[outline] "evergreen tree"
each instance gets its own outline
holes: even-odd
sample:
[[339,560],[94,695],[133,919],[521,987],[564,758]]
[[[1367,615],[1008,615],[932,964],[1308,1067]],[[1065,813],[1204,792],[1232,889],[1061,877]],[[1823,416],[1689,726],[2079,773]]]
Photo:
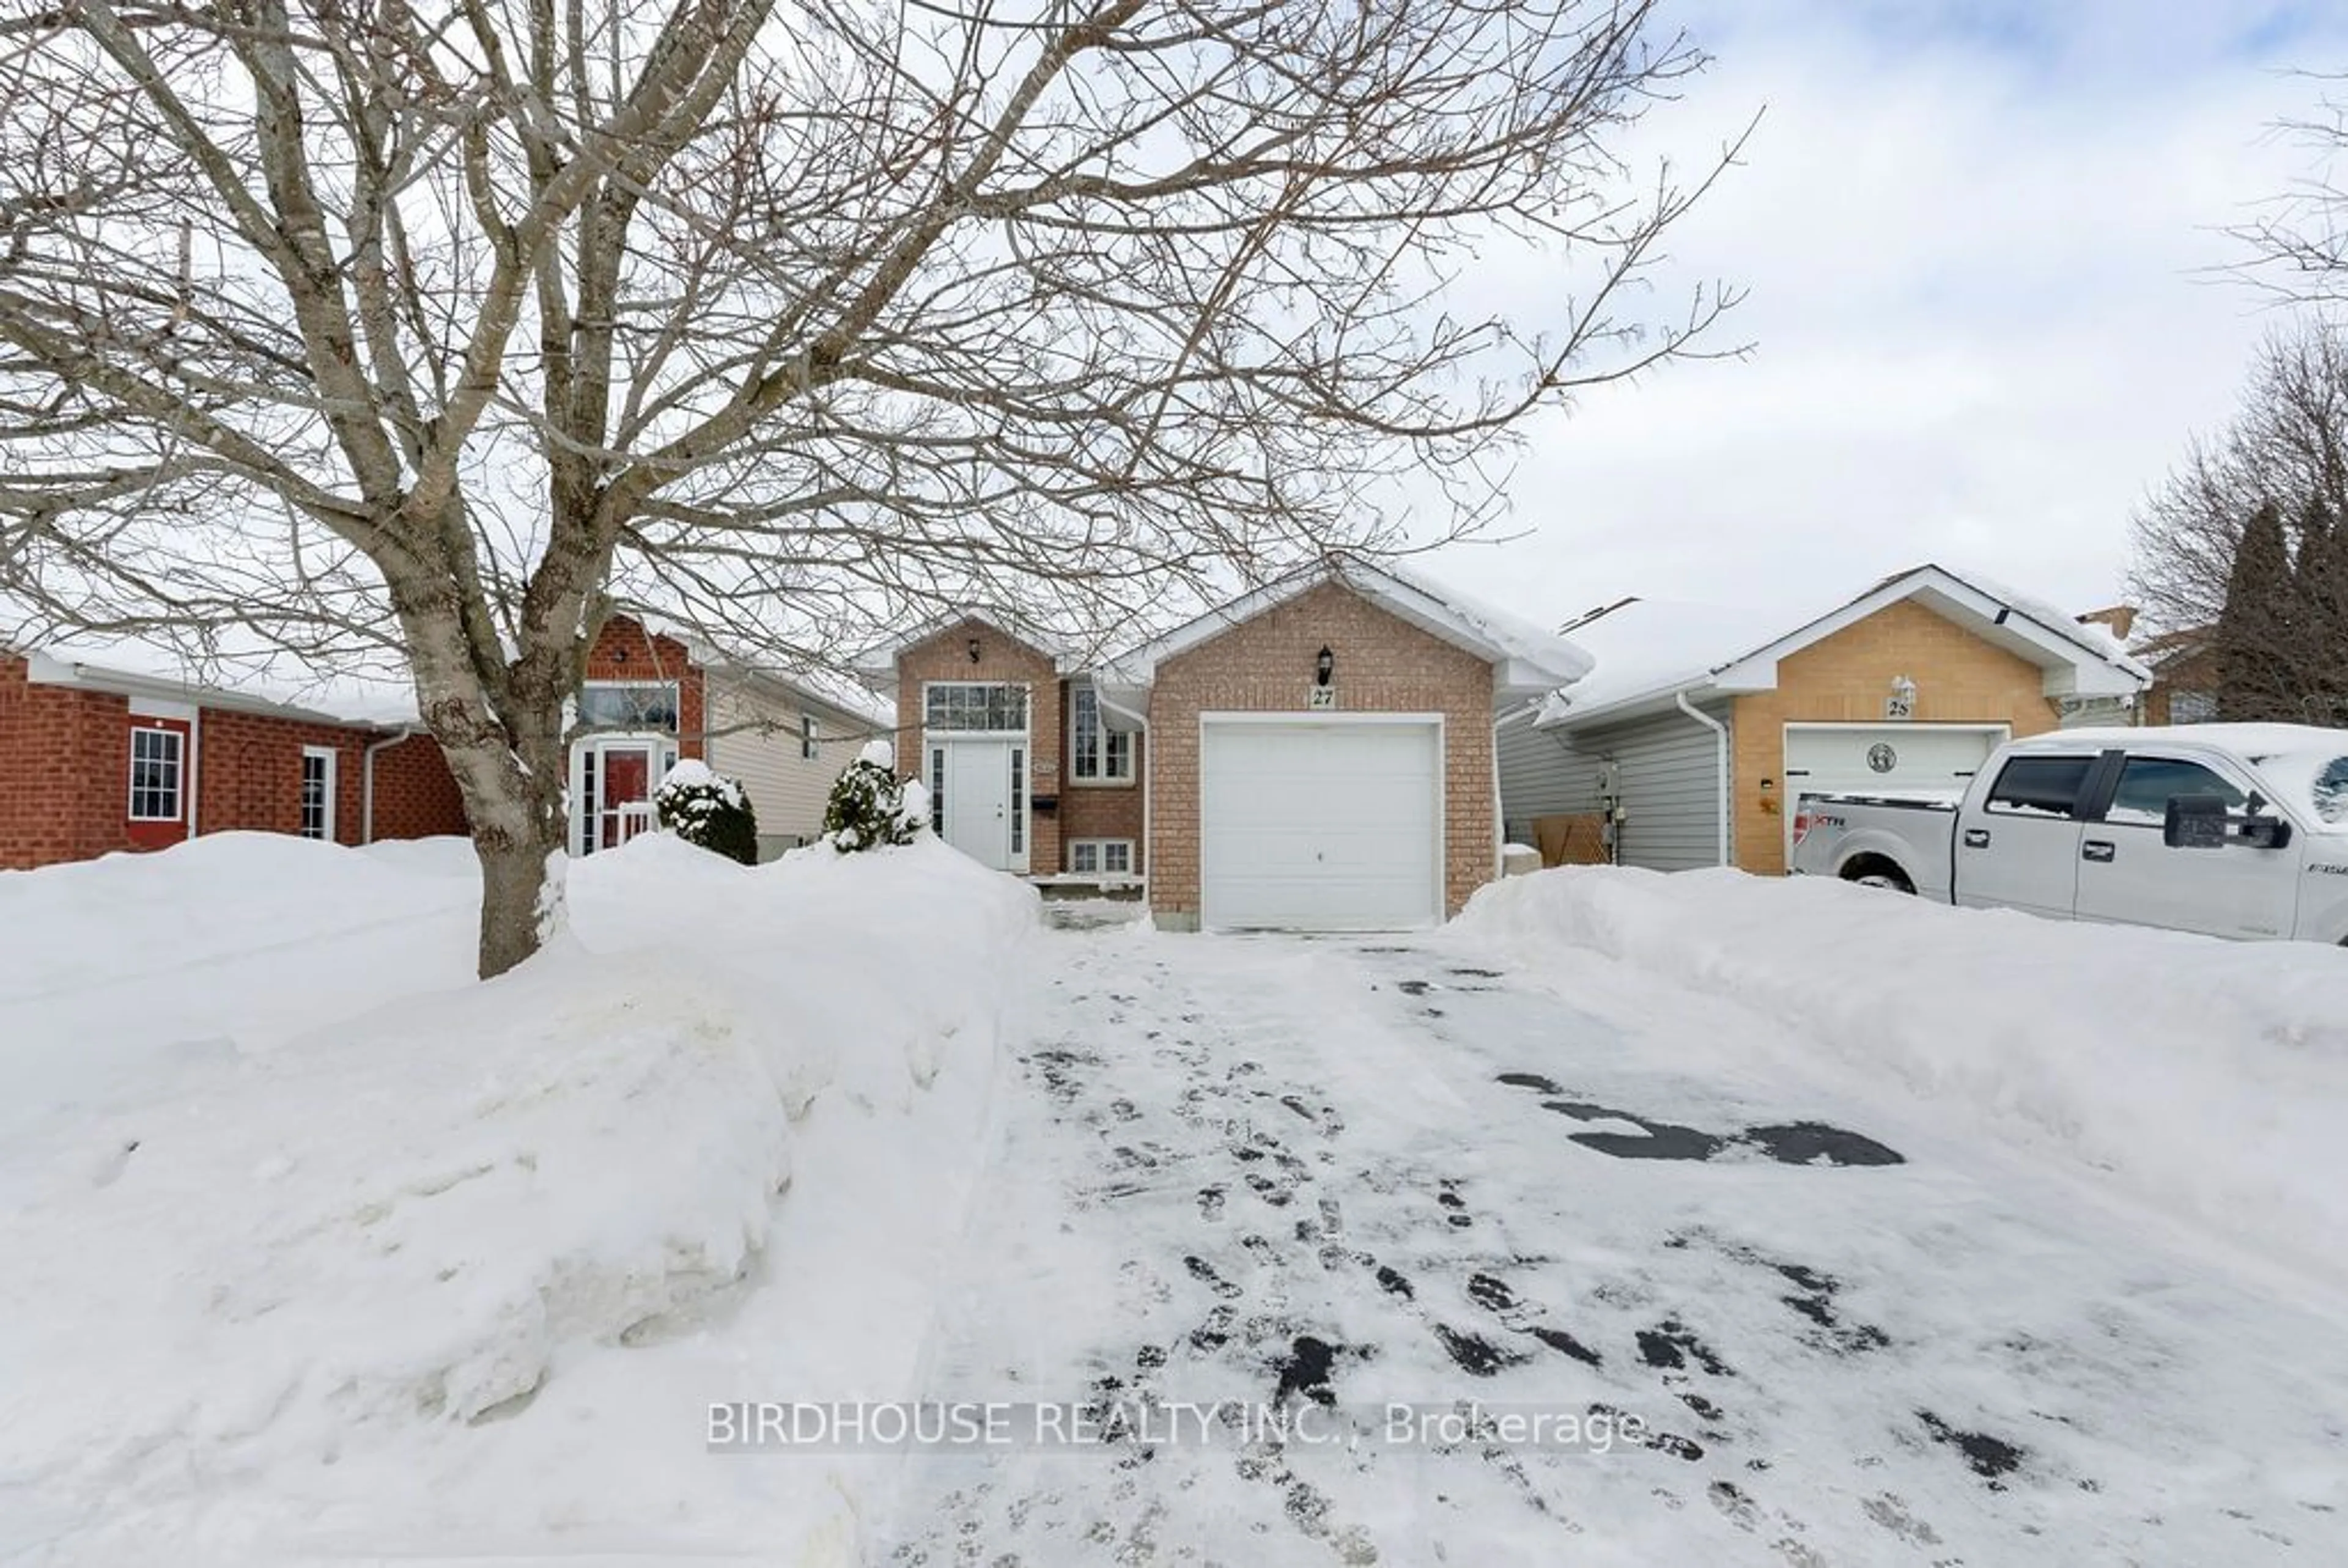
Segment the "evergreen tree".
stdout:
[[2290,678],[2298,595],[2281,511],[2271,502],[2261,505],[2246,524],[2235,551],[2225,600],[2216,631],[2219,718],[2237,722],[2296,721],[2302,719],[2301,683]]
[[2348,726],[2348,520],[2330,512],[2318,501],[2311,504],[2302,518],[2300,546],[2295,566],[2297,630],[2308,656],[2303,661],[2309,674],[2301,716],[2312,723]]
[[845,769],[832,785],[822,826],[824,836],[840,851],[859,851],[911,843],[925,825],[929,809],[926,789],[917,782],[900,781],[893,766],[892,749],[884,742],[873,742]]
[[685,841],[749,866],[758,861],[757,826],[754,808],[739,782],[718,774],[699,761],[686,759],[675,766],[655,794],[654,804],[660,825]]

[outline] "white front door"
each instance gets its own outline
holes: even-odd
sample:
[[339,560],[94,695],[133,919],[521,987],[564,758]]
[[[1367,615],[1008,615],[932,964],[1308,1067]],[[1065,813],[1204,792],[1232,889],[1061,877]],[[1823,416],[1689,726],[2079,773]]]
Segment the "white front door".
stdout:
[[1026,760],[1027,747],[1024,741],[954,740],[932,743],[929,772],[942,835],[951,845],[994,869],[1023,873],[1028,866]]
[[1444,915],[1440,723],[1416,714],[1396,722],[1348,718],[1272,722],[1210,714],[1203,723],[1200,779],[1200,921],[1206,927],[1323,930],[1402,929],[1438,924]]

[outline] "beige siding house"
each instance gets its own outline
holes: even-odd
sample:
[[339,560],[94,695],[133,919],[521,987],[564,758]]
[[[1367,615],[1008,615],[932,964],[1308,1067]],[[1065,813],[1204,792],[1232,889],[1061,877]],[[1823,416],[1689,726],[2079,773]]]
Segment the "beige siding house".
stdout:
[[824,698],[792,680],[765,674],[727,672],[722,667],[709,680],[707,758],[713,769],[743,784],[758,820],[761,858],[767,860],[818,837],[832,783],[870,739],[889,733],[888,713],[857,695]]

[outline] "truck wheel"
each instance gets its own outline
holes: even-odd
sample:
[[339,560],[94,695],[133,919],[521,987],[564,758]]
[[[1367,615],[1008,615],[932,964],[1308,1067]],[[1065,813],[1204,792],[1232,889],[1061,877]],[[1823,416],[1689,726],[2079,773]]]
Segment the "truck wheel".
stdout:
[[1879,856],[1866,856],[1853,862],[1842,871],[1842,878],[1859,886],[1887,889],[1911,896],[1916,892],[1912,883],[1896,865]]

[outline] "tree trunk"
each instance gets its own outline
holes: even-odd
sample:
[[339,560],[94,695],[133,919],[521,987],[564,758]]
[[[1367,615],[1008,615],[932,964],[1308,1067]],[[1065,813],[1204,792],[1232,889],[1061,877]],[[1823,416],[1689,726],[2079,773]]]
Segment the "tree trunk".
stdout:
[[484,980],[504,973],[535,953],[564,922],[565,862],[569,835],[566,794],[568,769],[561,695],[549,692],[526,703],[510,693],[509,711],[506,733],[458,750],[442,743],[465,802],[471,837],[483,876],[478,970]]
[[[473,835],[482,878],[479,946],[479,975],[484,980],[504,973],[536,953],[563,921],[565,827],[558,806],[548,831],[520,836]],[[543,814],[532,813],[531,821],[547,822]]]

